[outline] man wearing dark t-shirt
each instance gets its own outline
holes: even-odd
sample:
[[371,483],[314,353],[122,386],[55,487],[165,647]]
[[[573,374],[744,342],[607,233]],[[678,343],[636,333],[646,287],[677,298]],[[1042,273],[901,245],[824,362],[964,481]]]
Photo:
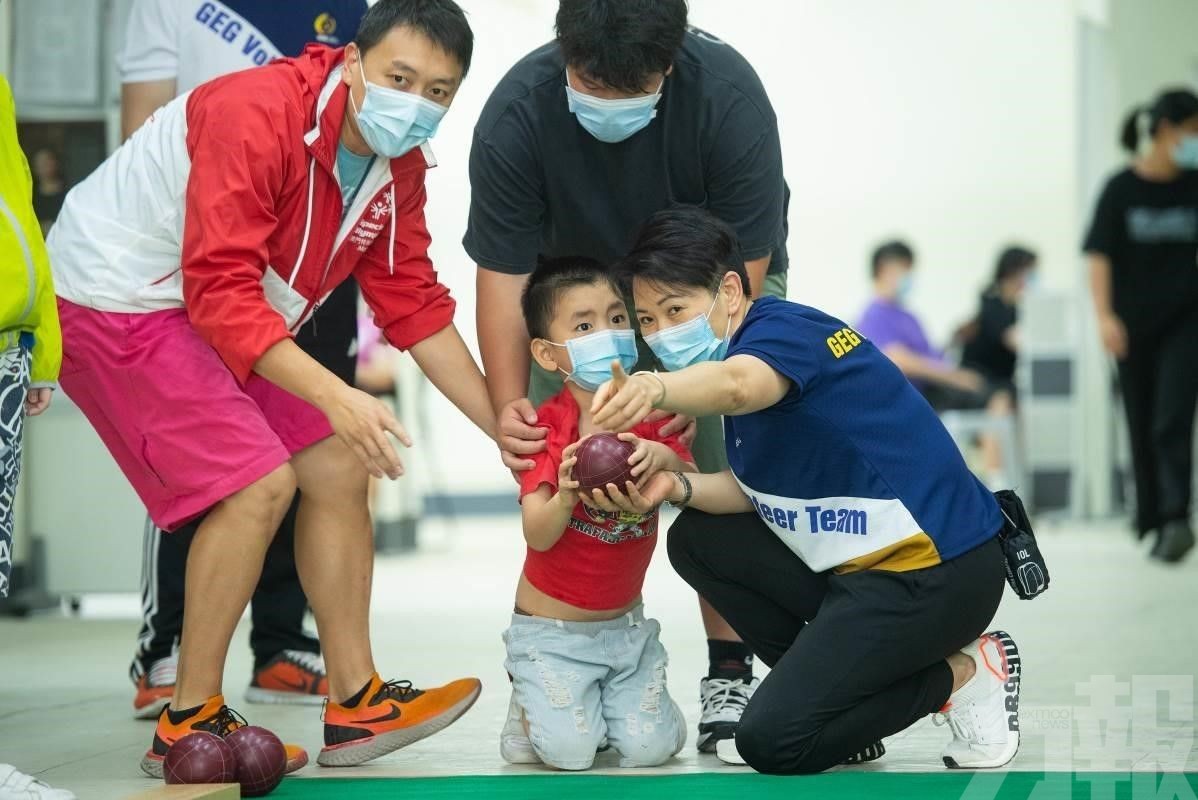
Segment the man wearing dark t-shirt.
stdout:
[[[677,203],[702,206],[732,226],[741,242],[753,294],[785,296],[788,260],[786,250],[788,188],[783,177],[777,119],[757,74],[736,50],[712,35],[687,26],[685,0],[561,0],[556,21],[557,39],[522,58],[496,86],[476,125],[470,160],[471,205],[464,247],[477,264],[478,331],[491,400],[498,413],[504,463],[517,472],[532,466],[527,457],[544,449],[544,430],[536,428],[535,405],[560,390],[562,378],[529,365],[528,337],[520,310],[520,292],[540,257],[582,255],[610,263],[626,254],[641,224],[654,213]],[[698,743],[702,751],[714,750],[717,739],[731,737],[753,688],[751,652],[713,609],[701,600],[711,665],[701,684],[703,711]],[[726,469],[719,418],[699,420],[692,450],[702,471]],[[655,366],[648,349],[641,343],[641,369]],[[669,434],[690,423],[679,417],[664,429]]]

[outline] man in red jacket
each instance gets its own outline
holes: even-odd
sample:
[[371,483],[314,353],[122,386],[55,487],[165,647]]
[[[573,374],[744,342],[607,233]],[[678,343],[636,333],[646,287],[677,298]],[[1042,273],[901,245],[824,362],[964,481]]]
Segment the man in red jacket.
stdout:
[[[158,776],[169,744],[195,729],[225,734],[244,723],[224,705],[220,682],[230,637],[258,578],[266,549],[297,487],[302,491],[295,542],[297,565],[324,643],[329,686],[321,764],[353,766],[439,731],[469,709],[482,688],[473,677],[424,691],[378,678],[371,654],[368,619],[373,550],[366,500],[367,474],[399,478],[403,467],[386,433],[410,445],[404,429],[380,401],[347,385],[296,346],[292,334],[341,281],[353,274],[391,344],[409,350],[432,382],[489,436],[495,427],[481,374],[452,323],[454,304],[427,259],[424,175],[435,162],[427,144],[468,70],[474,38],[460,8],[450,0],[380,0],[364,17],[354,43],[339,51],[312,45],[303,55],[212,81],[167,104],[69,196],[49,244],[66,344],[61,385],[94,426],[159,527],[169,532],[205,511],[187,565],[185,616],[177,686],[141,768]],[[289,770],[308,761],[300,747],[288,746]]]

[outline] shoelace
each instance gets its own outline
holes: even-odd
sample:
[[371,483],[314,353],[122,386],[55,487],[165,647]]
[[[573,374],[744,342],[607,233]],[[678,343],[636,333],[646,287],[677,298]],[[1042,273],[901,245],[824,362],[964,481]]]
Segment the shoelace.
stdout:
[[753,693],[753,685],[738,679],[722,679],[716,678],[707,680],[703,693],[702,702],[704,710],[730,705],[738,708],[743,711]]
[[217,714],[195,727],[215,734],[223,738],[233,731],[249,724],[242,716],[227,706],[222,706]]
[[967,742],[974,742],[975,738],[972,716],[964,709],[954,709],[953,711],[944,713],[938,712],[932,715],[933,724],[937,726],[948,725],[953,734],[955,739]]
[[286,659],[310,672],[325,675],[325,668],[323,659],[319,654],[306,651],[290,650],[285,650],[283,654]]
[[424,693],[420,690],[414,689],[411,681],[405,680],[384,682],[371,700],[376,703],[379,699],[386,698],[392,699],[402,702],[409,702]]
[[151,687],[173,686],[177,680],[178,657],[173,655],[154,662],[149,671],[148,682]]

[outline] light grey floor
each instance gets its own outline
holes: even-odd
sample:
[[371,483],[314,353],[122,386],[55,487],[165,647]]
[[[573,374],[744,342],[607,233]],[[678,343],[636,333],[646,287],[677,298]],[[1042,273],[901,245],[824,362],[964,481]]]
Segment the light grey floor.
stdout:
[[[1198,769],[1194,740],[1194,688],[1198,650],[1198,558],[1173,569],[1148,562],[1121,523],[1041,525],[1038,534],[1052,570],[1053,588],[1036,602],[1020,602],[1010,592],[994,624],[1015,635],[1023,656],[1023,747],[1012,769],[1105,770]],[[425,527],[426,549],[414,556],[379,559],[375,582],[373,626],[376,658],[384,675],[427,685],[464,675],[479,675],[486,688],[476,707],[455,726],[425,742],[356,770],[304,769],[301,777],[509,774],[534,769],[509,767],[498,758],[497,738],[509,700],[499,635],[506,624],[522,555],[518,521],[514,516],[431,523]],[[9,762],[91,800],[123,797],[154,785],[140,775],[136,763],[152,737],[152,724],[130,718],[131,688],[125,676],[135,629],[136,597],[88,599],[84,618],[41,617],[28,621],[0,620],[0,762]],[[694,597],[670,569],[662,547],[644,589],[649,613],[662,620],[664,641],[671,654],[670,688],[694,724],[697,720],[697,683],[705,661],[705,646]],[[318,708],[248,706],[241,700],[251,667],[243,622],[226,672],[226,699],[255,723],[267,725],[316,753],[322,742]],[[868,768],[901,771],[938,771],[938,751],[950,734],[926,721],[887,741],[888,756]],[[698,756],[691,745],[662,772],[729,769],[710,756]]]

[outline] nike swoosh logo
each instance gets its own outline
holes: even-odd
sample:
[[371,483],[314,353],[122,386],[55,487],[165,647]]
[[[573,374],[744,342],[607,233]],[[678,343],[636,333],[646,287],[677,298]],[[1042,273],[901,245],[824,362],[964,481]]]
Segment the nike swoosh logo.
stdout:
[[279,677],[278,682],[297,691],[302,692],[307,692],[307,683],[302,680],[297,683],[293,683]]
[[396,705],[392,705],[391,710],[387,715],[373,718],[356,720],[355,722],[362,724],[367,724],[376,723],[394,720],[400,718],[401,714],[400,708]]

